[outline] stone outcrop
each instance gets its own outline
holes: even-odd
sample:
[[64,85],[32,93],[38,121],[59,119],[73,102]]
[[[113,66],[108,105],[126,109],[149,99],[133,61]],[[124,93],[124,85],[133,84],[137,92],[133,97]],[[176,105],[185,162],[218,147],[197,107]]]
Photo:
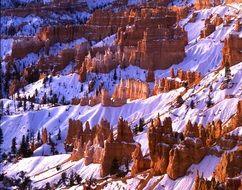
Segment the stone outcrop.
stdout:
[[78,136],[83,130],[83,125],[81,121],[79,120],[75,120],[69,119],[69,125],[67,135],[65,142],[65,148],[70,151],[73,148],[75,140]]
[[165,118],[162,125],[158,116],[156,119],[151,122],[148,133],[148,138],[149,146],[151,161],[151,167],[154,174],[158,175],[167,173],[170,178],[175,179],[182,176],[186,174],[187,170],[191,165],[195,163],[199,163],[207,153],[207,149],[201,139],[194,136],[192,137],[186,137],[184,140],[184,136],[182,133],[172,132],[172,122],[170,118]]
[[120,47],[122,55],[126,58],[122,61],[136,65],[144,69],[167,69],[170,65],[178,63],[182,61],[185,55],[184,48],[187,42],[187,35],[185,31],[178,27],[176,28],[172,27],[176,22],[176,13],[172,11],[165,8],[154,8],[152,9],[144,8],[140,10],[140,19],[136,20],[133,26],[128,28],[120,28],[118,32],[117,38],[117,42]]
[[236,21],[235,28],[236,33],[237,32],[240,32],[242,27],[242,24],[238,18]]
[[216,28],[216,25],[210,22],[210,18],[209,18],[205,20],[205,25],[204,29],[200,32],[200,36],[201,38],[205,38],[214,32]]
[[130,79],[126,80],[121,80],[120,84],[116,86],[112,98],[115,100],[124,100],[126,101],[128,99],[132,100],[141,99],[145,99],[149,97],[149,88],[148,83],[141,81],[140,81],[133,79]]
[[187,17],[189,13],[190,7],[186,6],[171,6],[170,9],[175,12],[176,12],[177,20],[179,20],[183,19]]
[[224,183],[217,181],[213,176],[211,180],[205,179],[204,180],[203,176],[200,177],[198,173],[195,180],[195,183],[193,187],[193,190],[201,189],[204,190],[214,190],[223,189],[230,190],[239,189],[241,186],[241,179],[229,179]]
[[199,10],[200,9],[205,9],[213,7],[220,5],[224,4],[223,3],[227,4],[236,3],[241,3],[242,1],[240,0],[224,0],[226,1],[218,0],[196,0],[194,4],[195,9]]
[[136,148],[132,155],[133,164],[131,170],[131,175],[135,176],[134,175],[136,174],[146,170],[150,168],[150,159],[146,158],[143,157],[141,149],[141,145],[137,143]]
[[75,8],[76,11],[80,11],[80,12],[89,10],[86,2],[77,2],[74,0],[61,1],[57,0],[59,1],[52,1],[51,4],[45,5],[38,3],[35,2],[34,5],[22,6],[20,6],[16,8],[12,8],[1,10],[1,15],[4,16],[10,16],[25,17],[31,14],[38,15],[36,16],[44,17],[48,16],[53,13],[53,11],[62,13],[70,9],[71,8]]
[[47,143],[48,141],[48,133],[46,128],[45,127],[42,131],[42,135],[41,139],[43,144]]
[[[185,31],[179,27],[174,27],[178,17],[183,17],[186,13],[185,8],[170,9],[163,7],[149,7],[145,7],[130,9],[124,12],[116,13],[114,22],[120,24],[108,25],[114,27],[114,31],[118,30],[116,42],[118,46],[116,50],[103,53],[96,53],[90,57],[87,57],[88,67],[89,68],[95,71],[104,72],[108,72],[119,65],[123,66],[134,65],[138,66],[144,69],[151,69],[151,70],[168,68],[170,65],[178,63],[183,60],[185,53],[184,47],[187,43],[187,35]],[[101,30],[105,27],[105,31],[99,35],[105,34],[108,22],[110,14],[105,12],[106,16],[105,17],[106,20],[101,22],[102,16],[95,21],[92,19],[85,25],[91,27],[92,27],[94,22],[100,26]],[[125,16],[120,21],[120,15]],[[98,12],[95,14],[103,14],[102,12]],[[129,28],[125,26],[129,24]]]
[[[202,78],[202,77],[201,73],[197,72],[186,71],[180,70],[177,71],[177,74],[175,74],[173,67],[170,72],[170,77],[172,78],[164,78],[158,81],[155,81],[155,85],[153,90],[153,94],[155,95],[160,93],[163,92],[168,92],[172,90],[177,89],[181,87],[191,88],[193,86],[199,83]],[[178,78],[179,80],[175,79]]]
[[170,178],[175,179],[176,179],[185,175],[187,170],[191,165],[192,164],[198,164],[203,158],[206,154],[207,150],[204,146],[202,141],[198,138],[185,138],[184,142],[181,144],[171,149],[169,153],[169,163],[167,169],[167,173]]
[[20,59],[26,56],[27,54],[32,53],[36,53],[40,51],[40,49],[44,47],[44,42],[40,41],[38,38],[34,37],[32,38],[24,38],[17,40],[16,39],[13,43],[11,55],[12,58]]
[[235,177],[240,175],[242,170],[242,161],[241,163],[242,155],[242,151],[241,146],[237,151],[226,153],[223,154],[220,161],[216,167],[214,174],[214,177],[220,182],[226,182],[227,179]]
[[117,137],[118,138],[114,139],[112,130],[108,121],[102,119],[100,123],[91,129],[87,122],[85,130],[80,130],[80,121],[73,121],[71,120],[66,141],[66,143],[71,141],[74,145],[70,160],[74,161],[79,160],[82,158],[85,158],[84,162],[87,165],[91,163],[97,163],[101,164],[101,176],[106,176],[111,172],[112,168],[113,161],[116,160],[119,165],[126,164],[132,159],[132,154],[136,147],[134,143],[132,132],[128,125],[127,121],[120,118],[118,122],[117,131]]
[[222,67],[227,66],[232,66],[242,61],[242,51],[241,53],[242,45],[242,38],[241,38],[236,34],[230,34],[228,38],[224,41],[224,47],[222,51],[223,57],[222,63]]
[[117,131],[117,136],[116,140],[117,142],[121,142],[124,141],[128,143],[132,143],[134,142],[133,137],[132,131],[131,130],[129,126],[127,121],[126,121],[122,118],[120,118],[118,122]]
[[221,1],[219,0],[196,0],[194,4],[195,9],[203,9],[210,8],[216,6],[221,5]]
[[95,56],[92,58],[90,54],[87,57],[86,55],[84,63],[86,66],[88,71],[102,73],[107,73],[114,69],[118,66],[119,62],[118,63],[117,53],[114,52],[109,49],[108,49],[106,50],[105,50],[104,54],[97,52]]
[[218,14],[213,18],[212,23],[213,25],[218,26],[222,24],[223,22],[223,18]]
[[151,168],[153,169],[153,173],[157,175],[158,174],[162,174],[166,173],[167,168],[169,161],[169,152],[174,144],[177,143],[177,139],[172,135],[172,127],[171,118],[166,118],[163,122],[163,126],[160,121],[159,117],[158,117],[151,121],[151,125],[149,126],[148,135],[149,148],[150,152],[151,162]]
[[146,78],[146,82],[154,82],[155,80],[155,75],[154,71],[153,71],[149,69],[148,68],[148,72]]
[[199,125],[196,123],[192,124],[189,120],[188,122],[185,129],[184,134],[185,136],[192,137],[200,138],[206,146],[210,146],[220,138],[225,132],[223,131],[222,124],[221,120],[219,120],[208,123],[204,128],[203,125]]

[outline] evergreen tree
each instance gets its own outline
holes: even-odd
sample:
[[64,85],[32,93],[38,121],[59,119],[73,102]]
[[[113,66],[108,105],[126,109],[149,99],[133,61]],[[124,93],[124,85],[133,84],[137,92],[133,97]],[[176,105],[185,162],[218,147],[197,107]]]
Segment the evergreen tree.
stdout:
[[37,136],[37,142],[40,142],[41,141],[40,132],[41,131],[38,131]]
[[117,78],[117,73],[115,68],[113,78],[113,80],[115,80],[116,82]]
[[42,96],[42,101],[41,102],[42,104],[46,104],[47,102],[47,96],[45,91],[43,98]]
[[75,173],[75,179],[77,183],[77,184],[81,184],[82,180],[82,179],[79,174]]
[[55,148],[55,144],[53,143],[51,143],[51,152],[54,156],[55,155],[56,149]]
[[194,109],[194,107],[195,105],[193,100],[191,100],[190,104],[190,108],[193,109]]
[[0,129],[0,154],[1,152],[1,146],[3,143],[3,139],[4,141],[3,136],[3,132],[1,128]]
[[18,151],[18,155],[22,156],[23,157],[28,157],[32,155],[32,152],[30,148],[28,142],[27,144],[28,138],[25,138],[25,134],[24,136],[23,134],[22,139],[19,150]]
[[144,125],[144,118],[140,118],[139,121],[138,131],[141,132],[142,132],[144,128],[143,129]]
[[23,110],[26,111],[27,110],[26,99],[25,97],[24,99]]
[[16,142],[16,138],[15,136],[12,140],[11,151],[12,154],[16,154],[17,153]]
[[67,175],[64,171],[61,175],[61,179],[63,183],[65,183],[67,178]]
[[44,190],[51,190],[51,187],[49,182],[47,182],[45,186]]
[[224,81],[225,83],[229,83],[231,80],[231,71],[229,65],[227,65],[229,64],[225,65],[225,77]]
[[74,181],[75,182],[74,174],[75,173],[71,172],[69,180],[69,186],[74,186],[75,185]]
[[49,133],[48,139],[48,143],[51,144],[52,144],[51,134]]
[[23,134],[22,139],[19,150],[18,149],[18,154],[24,157],[25,156],[27,152],[27,148],[26,144],[25,135],[24,136]]
[[114,158],[111,165],[110,173],[111,175],[116,174],[119,170],[118,160],[115,158]]
[[59,127],[58,135],[57,136],[57,140],[61,140],[61,131]]
[[32,101],[30,107],[30,110],[33,110],[34,109],[34,105]]
[[38,94],[38,90],[36,88],[35,90],[35,96],[39,95]]

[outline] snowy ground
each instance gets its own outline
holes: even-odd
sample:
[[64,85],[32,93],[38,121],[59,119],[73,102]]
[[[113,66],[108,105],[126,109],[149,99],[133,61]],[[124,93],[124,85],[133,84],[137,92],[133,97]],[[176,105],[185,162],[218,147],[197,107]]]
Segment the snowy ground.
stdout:
[[[189,43],[186,48],[186,56],[183,62],[177,65],[173,65],[175,70],[179,69],[197,71],[201,72],[204,77],[200,84],[189,90],[182,97],[185,101],[181,108],[174,109],[175,98],[184,91],[184,87],[179,89],[153,96],[145,100],[137,100],[120,107],[104,107],[99,104],[93,107],[85,106],[76,106],[64,105],[56,107],[50,107],[50,105],[44,105],[34,104],[34,110],[25,111],[21,108],[17,109],[17,103],[9,99],[1,99],[4,105],[4,112],[9,107],[10,115],[5,115],[0,122],[0,126],[3,131],[4,137],[3,150],[7,152],[10,150],[11,142],[14,137],[17,137],[17,143],[19,144],[24,133],[30,132],[37,136],[37,132],[45,128],[51,133],[54,142],[58,143],[57,150],[63,154],[48,157],[43,155],[50,155],[50,148],[47,144],[43,145],[36,150],[33,157],[24,159],[14,164],[0,165],[1,171],[7,171],[7,174],[11,176],[22,170],[26,171],[31,176],[35,186],[41,187],[47,182],[55,182],[60,179],[60,174],[56,170],[56,165],[60,164],[67,160],[70,155],[65,153],[63,146],[67,131],[69,118],[81,120],[84,123],[89,120],[91,127],[100,122],[102,118],[107,119],[115,129],[120,116],[129,121],[130,125],[134,126],[142,116],[147,121],[160,114],[162,119],[168,116],[172,117],[173,123],[173,129],[180,132],[184,130],[185,125],[189,120],[205,125],[214,120],[221,119],[225,123],[236,111],[237,102],[242,99],[242,62],[236,65],[231,68],[232,78],[229,89],[220,90],[220,87],[224,80],[224,70],[217,72],[216,71],[222,60],[222,55],[223,41],[230,33],[234,32],[234,21],[227,27],[218,26],[215,32],[204,39],[200,39],[199,35],[204,25],[204,20],[211,14],[230,15],[237,14],[240,5],[234,4],[231,6],[220,6],[213,8],[199,11],[196,23],[187,23],[191,16],[181,21],[180,25],[185,27],[188,34]],[[47,82],[45,88],[43,84],[43,80],[27,85],[24,92],[20,89],[20,96],[31,96],[35,94],[35,90],[38,90],[37,99],[41,99],[45,92],[48,96],[51,92],[59,96],[59,100],[64,96],[66,101],[70,101],[73,97],[84,97],[88,88],[88,82],[82,83],[79,82],[79,77],[76,73],[71,73],[72,69],[71,63],[60,75],[52,77],[52,82]],[[214,156],[206,156],[198,165],[193,165],[189,168],[188,175],[173,181],[166,175],[151,178],[144,189],[148,189],[152,187],[155,189],[191,189],[197,169],[207,178],[211,178],[212,172],[219,159]],[[89,73],[87,78],[88,80],[95,79],[96,83],[96,89],[103,81],[111,96],[115,87],[121,79],[136,78],[144,81],[146,77],[147,72],[137,67],[130,66],[124,70],[117,68],[117,80],[113,81],[114,70],[108,74],[101,74]],[[1,34],[5,33],[7,28],[11,25],[18,25],[25,22],[28,23],[15,35],[33,35],[36,31],[44,22],[42,18],[30,16],[23,18],[12,18],[6,17],[1,20],[1,24],[5,26],[1,28]],[[67,172],[76,171],[84,178],[88,178],[93,175],[95,178],[99,178],[99,172],[100,166],[97,164],[92,164],[88,166],[84,166],[83,160],[76,162],[67,162],[62,165],[62,170]],[[105,189],[111,189],[119,187],[126,189],[135,189],[144,175],[139,175],[134,178],[127,180],[127,184],[120,181],[109,183]],[[134,137],[135,141],[140,143],[143,155],[148,155],[147,126],[143,131]],[[38,54],[31,53],[24,58],[16,61],[18,69],[21,70],[26,66],[36,63],[39,57]],[[50,54],[56,55],[64,48],[74,47],[75,44],[82,43],[86,39],[81,39],[65,44],[56,44],[51,47]],[[1,58],[11,52],[12,39],[1,40]],[[110,46],[114,44],[117,35],[111,35],[93,46],[95,47]],[[91,16],[86,13],[74,15],[66,15],[61,19],[73,19],[77,21],[84,17]],[[169,76],[169,69],[165,70],[157,70],[154,76],[158,79]],[[87,5],[91,8],[111,2],[112,0],[101,1],[93,0]],[[211,95],[214,106],[207,109],[206,102],[208,98],[210,86],[212,90]],[[62,137],[60,141],[55,140],[59,129],[61,129]],[[242,135],[241,127],[230,133]],[[192,99],[195,103],[195,109],[188,108]],[[177,0],[173,2],[178,5],[182,5],[183,1]],[[129,0],[130,4],[139,2],[139,0]],[[233,98],[224,98],[228,95],[233,95]],[[242,38],[242,32],[237,34]],[[60,16],[53,15],[53,19]],[[31,103],[27,103],[28,110]],[[93,95],[95,91],[89,94],[89,96]],[[73,188],[80,189],[78,186]],[[83,91],[80,90],[83,85]]]

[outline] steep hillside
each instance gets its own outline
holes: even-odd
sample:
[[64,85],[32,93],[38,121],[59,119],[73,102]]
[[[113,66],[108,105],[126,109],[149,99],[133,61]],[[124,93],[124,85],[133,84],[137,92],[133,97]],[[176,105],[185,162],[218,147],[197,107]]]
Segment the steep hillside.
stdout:
[[0,77],[1,81],[0,120],[0,146],[1,150],[0,163],[0,188],[47,189],[165,189],[240,189],[242,185],[241,181],[242,157],[242,17],[242,1],[203,1],[163,0],[141,1],[137,0],[119,1],[114,0],[96,1],[87,1],[24,1],[9,1],[1,2],[1,26],[1,64]]

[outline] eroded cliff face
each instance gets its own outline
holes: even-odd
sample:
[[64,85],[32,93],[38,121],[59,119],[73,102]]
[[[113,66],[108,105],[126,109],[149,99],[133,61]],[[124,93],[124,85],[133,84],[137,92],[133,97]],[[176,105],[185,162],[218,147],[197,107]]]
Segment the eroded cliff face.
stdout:
[[160,120],[161,119],[157,118],[151,122],[148,133],[149,149],[150,149],[151,165],[150,165],[154,174],[157,175],[167,173],[170,178],[175,179],[184,175],[185,175],[187,170],[191,164],[195,163],[199,163],[206,154],[207,150],[203,143],[201,139],[197,138],[193,138],[187,137],[184,139],[183,133],[176,133],[172,131],[172,123],[170,118],[166,118],[163,122],[163,126]]
[[97,163],[101,164],[101,170],[100,176],[106,176],[111,172],[112,168],[113,160],[117,161],[118,165],[126,164],[132,159],[132,154],[136,147],[136,144],[134,143],[132,131],[128,125],[128,122],[120,118],[118,124],[117,136],[114,140],[112,129],[110,127],[110,123],[106,120],[102,119],[100,123],[91,129],[87,122],[86,127],[83,131],[79,120],[75,121],[70,120],[67,138],[65,142],[70,144],[70,142],[74,145],[72,151],[71,155],[70,160],[75,161],[85,158],[85,164],[88,165],[92,163]]
[[242,51],[241,53],[242,45],[242,38],[235,34],[231,34],[227,39],[225,39],[223,51],[222,52],[223,56],[222,67],[227,66],[232,66],[242,61]]
[[236,151],[231,152],[227,153],[224,153],[221,158],[220,161],[216,167],[214,174],[215,179],[220,182],[223,183],[224,183],[230,178],[234,178],[240,175],[242,170],[242,161],[241,163],[242,155],[242,148],[240,145],[240,148]]
[[129,79],[127,80],[121,80],[120,84],[117,86],[116,87],[112,97],[115,100],[125,100],[129,99],[132,100],[141,99],[145,99],[149,97],[149,88],[148,83],[140,81],[133,79]]
[[181,87],[190,88],[193,86],[198,84],[202,78],[202,77],[201,73],[197,72],[193,72],[189,71],[178,70],[176,74],[175,73],[173,67],[170,71],[170,78],[166,78],[160,79],[161,80],[155,82],[155,87],[154,85],[153,94],[155,95],[164,92],[168,92],[172,90],[177,89]]
[[215,179],[213,176],[211,180],[205,179],[204,180],[203,176],[200,177],[198,173],[195,180],[195,183],[193,187],[193,190],[201,189],[204,190],[211,190],[226,189],[230,190],[239,189],[241,188],[241,179],[229,179],[225,182],[227,183],[221,183],[215,180]]
[[23,58],[28,54],[34,52],[32,53],[36,53],[39,52],[41,48],[43,48],[45,44],[37,38],[35,37],[31,38],[31,37],[29,38],[24,38],[17,40],[15,40],[13,44],[12,49],[11,55],[12,59],[18,59]]
[[205,24],[204,29],[200,32],[200,36],[201,38],[205,38],[214,32],[216,28],[216,25],[215,24],[219,24],[220,21],[219,18],[218,16],[218,20],[217,22],[219,23],[216,23],[216,20],[214,25],[212,22],[211,24],[210,18],[209,18],[205,20]]
[[185,31],[178,27],[175,28],[174,25],[177,21],[176,17],[176,13],[168,9],[164,8],[143,8],[138,13],[139,17],[135,21],[133,26],[118,29],[117,44],[120,46],[121,52],[125,58],[123,62],[128,62],[131,64],[136,65],[142,68],[154,70],[155,69],[164,69],[183,60],[185,53],[184,48],[187,42],[187,35]]
[[[185,53],[184,47],[187,43],[187,33],[179,27],[174,27],[174,24],[181,18],[187,14],[188,10],[184,8],[176,8],[170,9],[163,7],[151,7],[136,8],[130,9],[128,11],[116,13],[105,13],[105,22],[103,23],[97,19],[91,19],[85,26],[89,28],[98,25],[106,30],[112,27],[111,31],[117,31],[117,40],[116,42],[118,47],[113,51],[105,51],[105,53],[99,52],[94,53],[94,55],[87,57],[88,69],[99,72],[109,72],[118,65],[124,66],[135,65],[145,69],[151,69],[151,70],[168,68],[170,65],[178,63],[183,60]],[[102,12],[97,12],[101,21],[103,16],[104,17]],[[108,31],[104,31],[99,35],[103,35],[106,33],[110,35],[112,32]],[[116,19],[111,19],[114,15]],[[115,25],[111,23],[115,21]]]
[[242,1],[240,0],[196,0],[194,4],[195,9],[199,10],[200,9],[204,9],[214,7],[220,5],[224,4],[223,3],[227,4],[234,3],[241,3]]

